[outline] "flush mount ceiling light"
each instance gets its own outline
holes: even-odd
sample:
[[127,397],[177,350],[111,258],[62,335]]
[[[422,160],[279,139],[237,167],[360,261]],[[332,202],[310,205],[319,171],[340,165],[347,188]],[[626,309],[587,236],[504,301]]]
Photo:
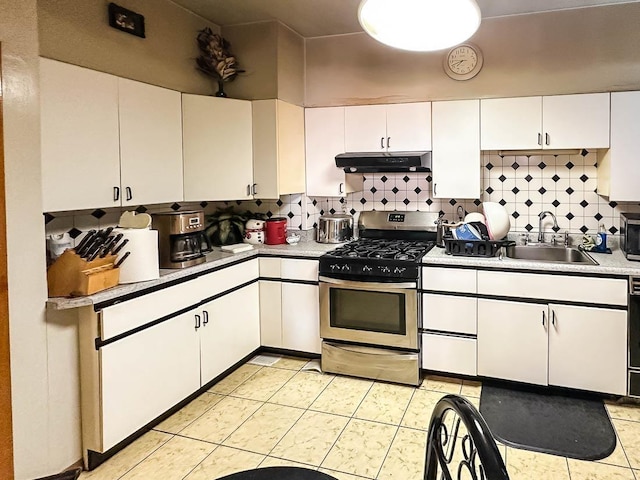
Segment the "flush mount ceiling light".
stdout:
[[451,47],[465,41],[474,34],[480,25],[481,17],[480,10],[475,0],[362,0],[359,7],[358,15],[359,21],[364,30],[377,41],[396,48],[414,51],[435,51]]

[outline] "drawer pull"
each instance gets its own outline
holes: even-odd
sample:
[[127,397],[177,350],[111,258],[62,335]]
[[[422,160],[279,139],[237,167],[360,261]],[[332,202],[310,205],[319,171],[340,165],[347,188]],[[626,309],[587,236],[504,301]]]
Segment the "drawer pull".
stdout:
[[195,314],[195,330],[199,329],[201,325],[201,319],[200,315]]

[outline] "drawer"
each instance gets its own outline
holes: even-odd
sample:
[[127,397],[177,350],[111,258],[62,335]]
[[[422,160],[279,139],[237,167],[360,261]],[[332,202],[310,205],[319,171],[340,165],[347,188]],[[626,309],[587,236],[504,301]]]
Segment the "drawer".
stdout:
[[430,266],[422,268],[422,288],[426,290],[431,290],[460,293],[476,293],[477,289],[476,270],[435,267]]
[[288,259],[284,258],[281,261],[281,278],[291,280],[304,280],[318,282],[318,268],[319,262],[316,260]]
[[422,334],[422,368],[442,372],[476,376],[477,372],[476,339],[442,335],[430,334]]
[[231,266],[200,277],[192,281],[192,288],[197,292],[200,301],[221,293],[225,291],[259,278],[259,269],[258,258],[254,259]]
[[259,258],[259,271],[260,277],[271,278],[281,278],[281,258]]
[[435,330],[458,333],[473,334],[477,334],[477,299],[469,297],[452,296],[436,294],[422,294],[423,307],[422,311],[423,317],[423,328],[431,330]]
[[580,302],[592,304],[627,305],[627,279],[619,279],[571,276],[506,272],[478,271],[478,294],[512,297],[541,299],[549,301],[559,301]]

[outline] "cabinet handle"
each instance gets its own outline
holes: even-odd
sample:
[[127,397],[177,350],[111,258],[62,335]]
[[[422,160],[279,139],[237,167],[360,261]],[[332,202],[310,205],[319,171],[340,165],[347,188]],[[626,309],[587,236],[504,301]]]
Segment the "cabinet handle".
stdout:
[[541,146],[542,144],[542,134],[540,133],[538,133],[538,140],[537,144]]
[[208,311],[204,310],[203,313],[203,326],[206,326],[208,323],[209,322]]
[[551,313],[552,320],[552,324],[555,328],[556,322],[556,315],[554,310],[551,311],[552,315]]
[[435,182],[433,185],[433,193],[435,197],[437,194],[437,185]]
[[131,187],[128,186],[125,188],[126,192],[126,201],[131,201],[132,199],[132,191]]
[[542,311],[542,325],[545,326],[546,322],[546,312],[544,311]]
[[247,196],[250,196],[251,194],[251,186],[249,183],[247,186]]
[[384,149],[384,137],[381,137],[381,143],[380,141],[381,149]]
[[545,133],[545,142],[548,147],[550,144],[550,135],[547,133]]
[[116,186],[113,187],[114,191],[114,201],[118,201],[120,197],[120,188]]
[[391,148],[390,147],[390,137],[387,137],[387,149]]
[[195,314],[195,330],[199,329],[201,325],[201,319],[200,315]]
[[339,185],[339,193],[344,193],[344,184],[342,181]]
[[256,195],[257,193],[257,185],[255,182],[252,187],[252,191],[253,195]]

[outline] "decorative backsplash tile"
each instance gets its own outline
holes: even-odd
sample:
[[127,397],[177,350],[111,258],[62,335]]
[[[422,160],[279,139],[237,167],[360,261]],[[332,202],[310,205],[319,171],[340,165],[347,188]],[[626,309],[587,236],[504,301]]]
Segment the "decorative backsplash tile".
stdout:
[[[482,201],[500,202],[510,214],[512,232],[538,232],[538,213],[549,210],[556,216],[559,230],[577,234],[586,233],[595,234],[602,223],[610,234],[619,233],[620,212],[640,212],[640,204],[609,202],[595,193],[597,185],[597,153],[584,151],[577,155],[503,156],[492,153],[483,153],[480,169],[482,191],[478,199],[445,199],[432,197],[432,176],[427,173],[365,174],[364,190],[341,198],[314,198],[303,195],[286,195],[277,200],[259,200],[168,204],[136,207],[136,211],[152,213],[169,209],[177,210],[204,209],[207,215],[221,208],[233,207],[235,211],[261,213],[270,217],[279,216],[287,218],[288,228],[306,230],[316,228],[320,215],[327,213],[352,213],[357,218],[359,212],[367,210],[384,210],[443,212],[449,221],[458,221],[458,210],[462,206],[462,214],[481,210]],[[77,212],[45,213],[46,234],[69,232],[76,242],[82,238],[82,233],[94,228],[115,227],[121,214],[127,207]],[[543,225],[546,231],[551,231],[552,220],[547,216]]]

